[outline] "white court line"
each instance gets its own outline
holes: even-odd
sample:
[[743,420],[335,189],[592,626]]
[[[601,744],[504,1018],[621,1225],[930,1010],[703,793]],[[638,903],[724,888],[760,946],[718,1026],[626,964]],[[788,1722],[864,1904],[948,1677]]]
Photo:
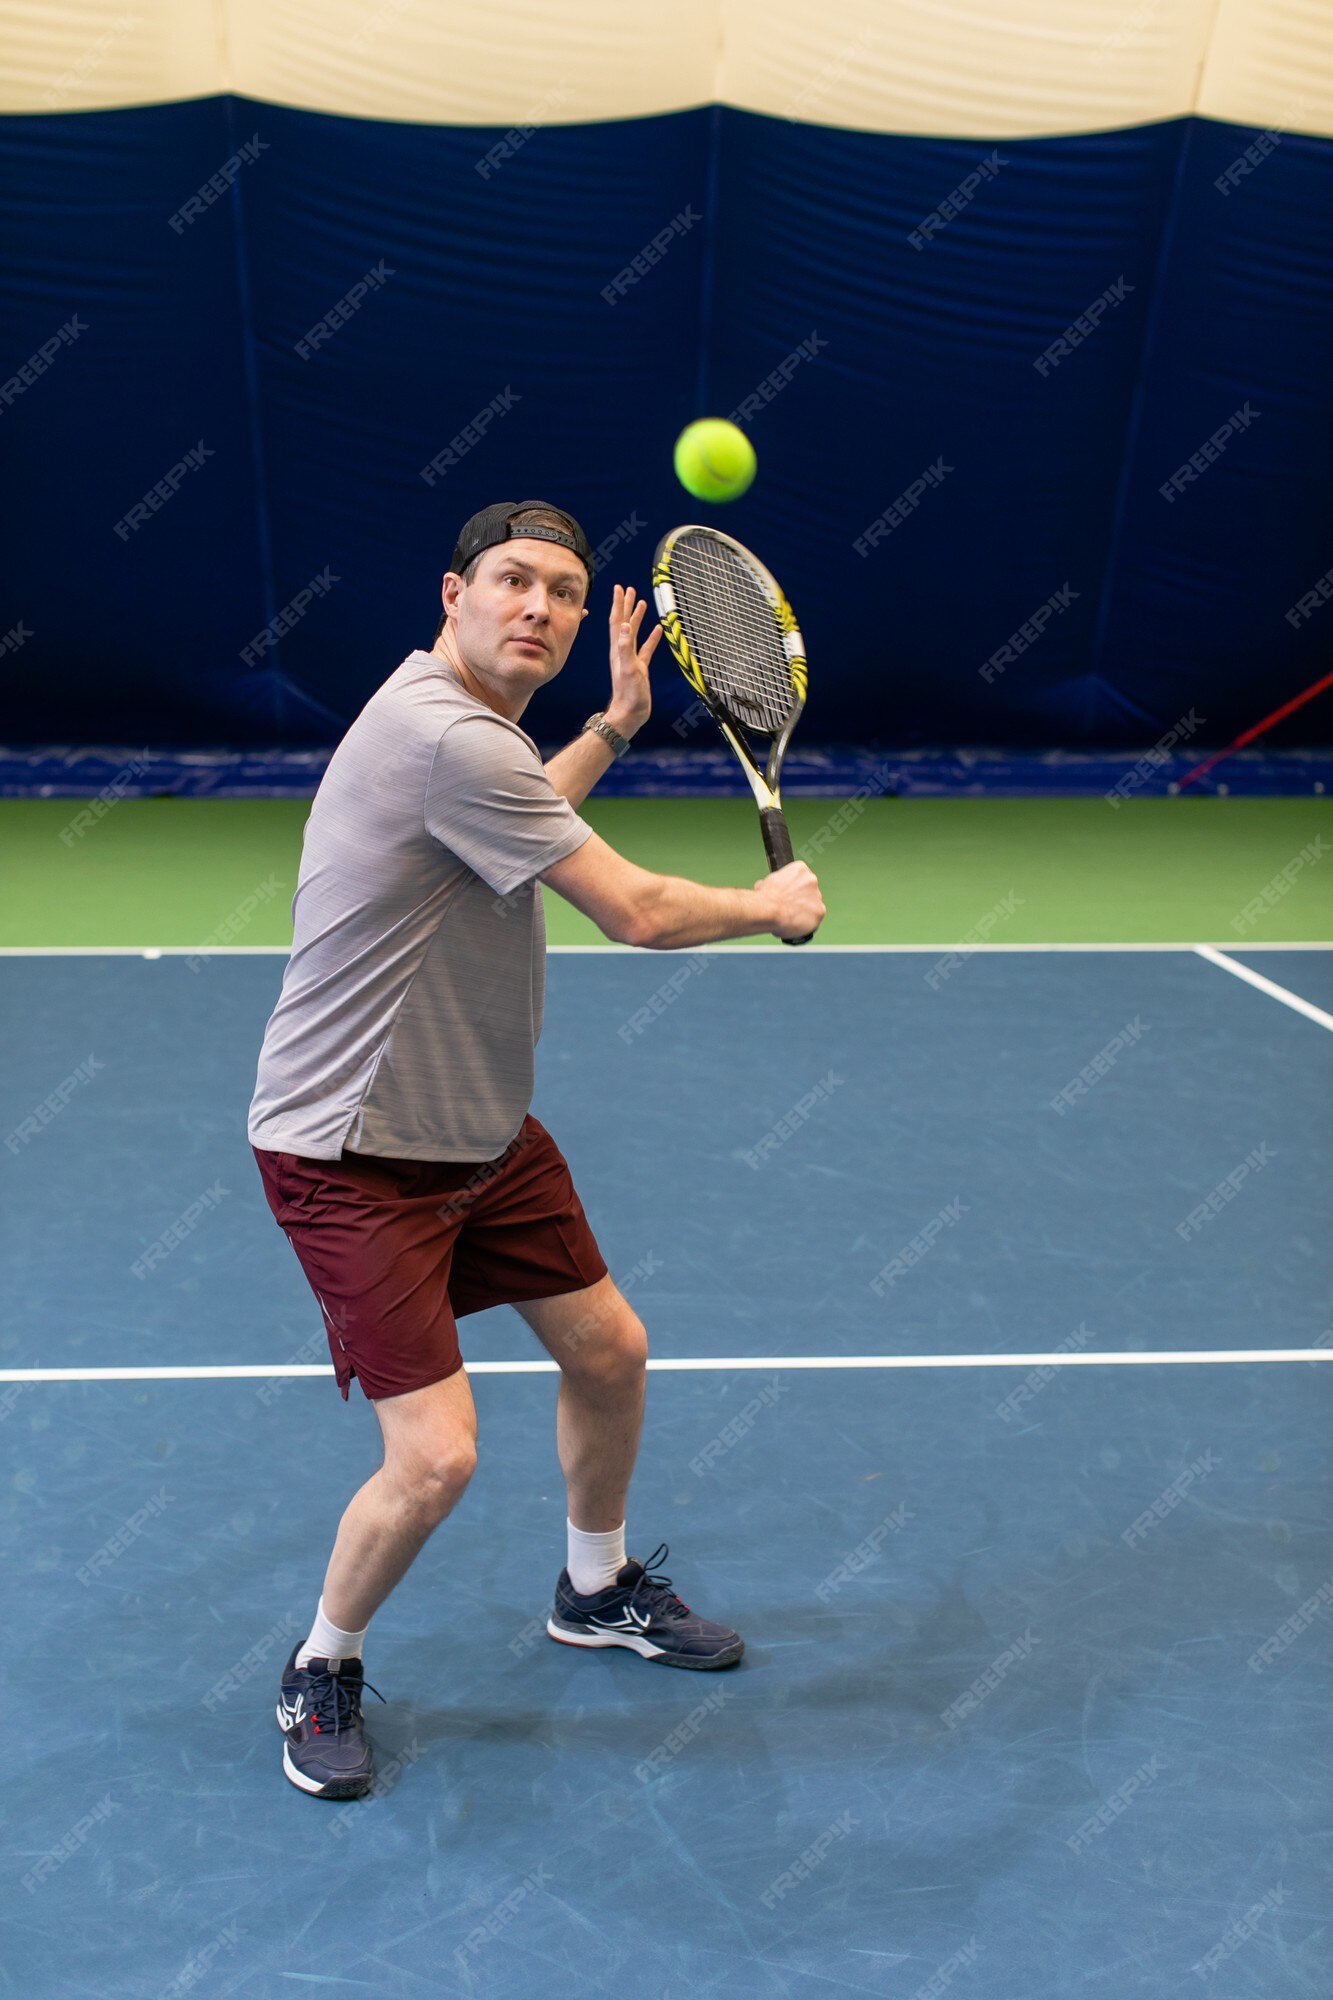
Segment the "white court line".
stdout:
[[1333,1016],[1213,946],[1202,944],[1193,947],[1198,955],[1329,1030],[1333,1030]]
[[[1333,1348],[1244,1349],[1240,1350],[1111,1351],[1098,1354],[1064,1352],[987,1354],[649,1358],[649,1371],[676,1372],[978,1368],[1027,1368],[1046,1366],[1203,1365],[1233,1363],[1333,1361]],[[331,1364],[252,1364],[0,1369],[0,1382],[25,1383],[94,1381],[199,1380],[333,1376]],[[468,1374],[513,1374],[558,1372],[554,1361],[534,1359],[507,1361],[477,1361],[467,1364]]]
[[[974,943],[958,941],[934,943],[815,944],[801,948],[805,956],[843,954],[913,954],[1118,953],[1212,953],[1216,948],[1193,941]],[[0,945],[0,956],[111,956],[158,957],[289,956],[291,947],[274,945],[48,946]],[[792,960],[791,948],[780,944],[748,944],[735,942],[652,953],[655,960],[699,952],[743,956],[770,954]],[[647,954],[635,947],[609,943],[547,945],[549,954]],[[1333,940],[1291,940],[1244,947],[1248,951],[1333,951]]]

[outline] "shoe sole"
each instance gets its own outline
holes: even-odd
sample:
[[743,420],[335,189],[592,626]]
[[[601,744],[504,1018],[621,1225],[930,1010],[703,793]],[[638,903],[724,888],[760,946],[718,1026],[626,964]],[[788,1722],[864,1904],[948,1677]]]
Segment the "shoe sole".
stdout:
[[[373,1771],[362,1778],[336,1779],[322,1783],[307,1776],[292,1762],[289,1744],[284,1740],[283,1763],[284,1773],[291,1783],[308,1795],[336,1801],[352,1800],[363,1796],[372,1788],[374,1778]],[[280,1713],[278,1713],[279,1728],[283,1727]]]
[[696,1670],[712,1670],[732,1665],[741,1658],[744,1648],[743,1640],[711,1657],[675,1655],[637,1635],[619,1634],[562,1626],[552,1617],[547,1620],[547,1634],[559,1643],[584,1648],[618,1647],[632,1650],[648,1660],[674,1667]]

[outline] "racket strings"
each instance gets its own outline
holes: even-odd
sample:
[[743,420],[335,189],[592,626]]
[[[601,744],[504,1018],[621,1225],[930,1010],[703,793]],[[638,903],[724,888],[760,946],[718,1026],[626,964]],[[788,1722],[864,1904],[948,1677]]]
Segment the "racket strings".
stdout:
[[794,693],[791,669],[774,608],[748,564],[730,548],[713,540],[686,536],[678,540],[672,556],[671,577],[677,607],[690,649],[707,684],[741,722],[771,734],[781,731],[792,709]]

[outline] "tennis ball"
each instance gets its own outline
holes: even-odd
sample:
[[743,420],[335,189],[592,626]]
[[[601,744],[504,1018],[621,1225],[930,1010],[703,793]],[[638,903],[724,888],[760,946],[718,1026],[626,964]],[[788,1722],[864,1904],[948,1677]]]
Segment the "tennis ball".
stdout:
[[719,419],[700,419],[690,424],[678,437],[674,450],[674,468],[679,481],[693,497],[712,502],[728,502],[741,496],[751,485],[757,469],[756,454],[748,436],[730,421]]

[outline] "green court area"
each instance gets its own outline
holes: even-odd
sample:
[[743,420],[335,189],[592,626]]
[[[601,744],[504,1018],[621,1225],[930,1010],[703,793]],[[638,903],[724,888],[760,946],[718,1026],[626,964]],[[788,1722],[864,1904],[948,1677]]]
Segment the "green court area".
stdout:
[[[798,800],[788,808],[794,842],[821,877],[830,914],[819,936],[826,944],[1193,942],[1261,944],[1333,938],[1333,874],[1328,800],[1228,798],[1143,799],[1112,806],[1100,799]],[[88,800],[56,799],[0,803],[5,881],[0,946],[286,945],[308,800],[215,800],[170,798],[114,801],[88,823]],[[605,838],[641,865],[717,883],[750,883],[763,871],[756,814],[748,799],[592,799],[584,814]],[[597,942],[596,928],[549,893],[550,940],[568,945]]]

